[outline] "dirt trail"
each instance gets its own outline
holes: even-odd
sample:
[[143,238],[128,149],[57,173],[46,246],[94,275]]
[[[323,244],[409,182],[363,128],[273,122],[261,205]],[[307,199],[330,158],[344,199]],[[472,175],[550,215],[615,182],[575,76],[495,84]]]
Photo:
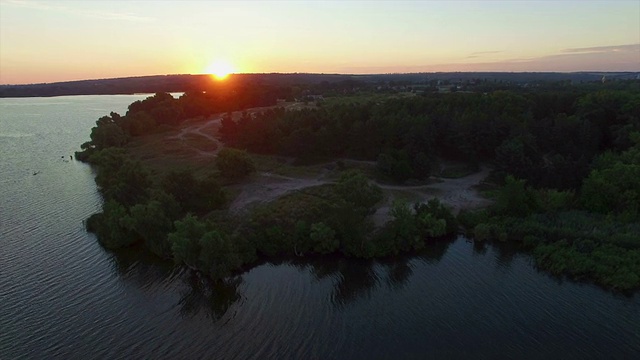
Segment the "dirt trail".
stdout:
[[[180,130],[178,134],[167,137],[167,139],[177,139],[182,141],[191,148],[198,154],[202,156],[215,157],[224,145],[216,136],[222,123],[223,113],[211,115],[208,119],[197,122]],[[290,110],[298,110],[306,108],[314,108],[314,105],[306,105],[296,102],[291,103],[283,103],[273,106],[251,108],[241,111],[237,111],[233,112],[233,118],[237,120],[244,111],[252,115],[263,111],[280,107]],[[216,145],[214,150],[202,150],[188,144],[187,135],[197,135],[205,137]]]
[[229,208],[232,213],[240,213],[247,212],[254,204],[270,202],[286,194],[299,190],[329,183],[329,181],[318,178],[296,178],[268,173],[259,173],[256,180],[250,183],[241,185],[240,189],[241,191],[231,204]]
[[[490,171],[489,167],[483,166],[480,171],[465,177],[454,179],[435,179],[440,182],[424,185],[413,186],[405,185],[392,185],[377,183],[385,192],[385,200],[372,217],[375,224],[380,226],[390,219],[391,206],[396,198],[406,198],[410,201],[424,203],[433,198],[437,198],[456,213],[463,209],[472,209],[484,207],[490,205],[491,201],[482,197],[475,187],[487,177]],[[291,192],[332,182],[327,176],[330,171],[325,168],[321,173],[314,177],[291,177],[265,172],[257,174],[251,183],[235,186],[239,193],[230,206],[230,211],[234,213],[242,213],[248,211],[253,205],[272,201]],[[222,120],[222,114],[217,114],[206,120],[197,122],[182,129],[177,135],[173,135],[168,139],[178,139],[184,142],[202,156],[215,157],[224,145],[217,136]],[[201,136],[213,142],[216,146],[214,150],[202,150],[188,144],[189,135]],[[346,159],[340,159],[346,163],[352,163],[370,166],[375,166],[375,162]],[[262,109],[261,108],[247,110],[250,114]]]
[[434,198],[438,198],[441,202],[451,208],[455,215],[462,209],[475,209],[485,207],[490,205],[491,201],[481,196],[479,192],[475,187],[483,181],[489,174],[491,170],[484,165],[479,172],[470,175],[462,178],[452,179],[437,179],[442,182],[419,186],[410,186],[378,184],[383,190],[387,190],[385,201],[377,210],[372,217],[372,218],[377,227],[382,225],[392,217],[390,213],[393,202],[398,198],[406,198],[408,197],[396,194],[393,191],[411,194],[411,198],[420,203],[425,203]]
[[[216,133],[221,124],[222,117],[212,117],[204,122],[200,122],[186,127],[180,130],[178,134],[167,137],[167,139],[177,139],[182,141],[200,155],[205,156],[210,156],[215,157],[224,145],[219,139],[210,133]],[[187,135],[196,135],[205,137],[216,145],[215,149],[208,151],[202,150],[188,144]],[[206,128],[211,128],[209,132],[202,131]]]
[[[491,169],[484,166],[481,171],[463,178],[455,179],[442,179],[442,182],[427,185],[415,186],[391,185],[376,183],[385,191],[385,200],[371,218],[377,226],[381,226],[391,218],[390,210],[395,199],[401,197],[407,198],[406,194],[410,194],[409,198],[420,203],[424,203],[433,198],[438,198],[443,203],[451,208],[456,215],[461,209],[472,209],[484,207],[490,205],[491,201],[482,197],[475,187],[487,177]],[[289,193],[311,187],[334,182],[326,178],[326,171],[313,178],[292,177],[269,173],[259,173],[254,181],[237,187],[241,192],[234,200],[230,206],[230,210],[234,213],[242,213],[247,211],[255,204],[269,202]]]

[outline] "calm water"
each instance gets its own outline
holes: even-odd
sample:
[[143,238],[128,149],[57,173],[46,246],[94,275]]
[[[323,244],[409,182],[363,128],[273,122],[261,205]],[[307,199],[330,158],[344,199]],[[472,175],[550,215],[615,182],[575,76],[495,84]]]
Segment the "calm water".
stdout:
[[640,294],[630,298],[609,293],[594,286],[558,280],[536,271],[527,256],[494,247],[478,248],[463,239],[435,245],[421,255],[384,262],[361,262],[327,259],[295,263],[290,261],[262,264],[237,277],[215,286],[189,273],[131,251],[116,253],[103,250],[92,235],[85,232],[81,221],[101,207],[90,167],[68,158],[87,139],[96,119],[112,111],[124,113],[128,104],[144,96],[88,96],[21,99],[0,99],[0,336],[0,359],[178,358],[233,359],[308,359],[487,358],[537,359],[632,358],[640,355]]

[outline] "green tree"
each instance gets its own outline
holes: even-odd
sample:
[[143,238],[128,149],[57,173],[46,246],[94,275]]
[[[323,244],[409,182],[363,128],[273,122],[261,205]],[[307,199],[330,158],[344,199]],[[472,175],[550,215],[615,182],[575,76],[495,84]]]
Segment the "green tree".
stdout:
[[310,232],[309,236],[312,242],[314,252],[322,254],[326,254],[331,253],[337,250],[339,246],[339,241],[336,237],[336,232],[330,227],[322,222],[311,224]]
[[193,268],[197,268],[199,258],[201,249],[201,243],[199,241],[206,232],[206,226],[193,215],[187,215],[181,220],[175,222],[175,231],[168,235],[168,240],[171,245],[172,254],[175,262],[178,263],[183,263]]
[[112,249],[126,247],[131,245],[136,242],[137,238],[134,233],[130,229],[130,224],[131,220],[125,207],[114,200],[108,200],[103,206],[103,212],[92,215],[87,221],[87,229],[95,233],[99,241],[106,247]]
[[381,188],[370,182],[368,178],[360,171],[348,171],[343,173],[336,184],[336,194],[345,201],[355,208],[355,210],[362,214],[363,216],[372,214],[375,210],[374,205],[381,201],[383,197]]
[[242,263],[235,247],[228,237],[224,236],[221,232],[214,230],[209,230],[199,238],[198,243],[200,247],[200,253],[198,259],[198,268],[204,272],[217,279],[228,276],[231,272],[239,267]]
[[[449,209],[436,198],[434,198],[429,200],[426,204],[415,204],[414,207],[419,231],[422,236],[433,237],[437,237],[449,234],[455,234],[458,230],[458,222],[456,218]],[[441,230],[441,225],[444,226]]]
[[202,180],[196,179],[190,171],[172,172],[165,176],[160,185],[163,191],[175,198],[185,212],[193,212],[198,214],[202,214],[222,207],[226,200],[226,196],[217,180],[212,175]]
[[140,136],[150,134],[156,127],[156,123],[155,119],[146,112],[142,110],[141,112],[137,112],[122,118],[121,126],[125,132],[132,136]]
[[152,252],[160,256],[166,256],[171,254],[171,247],[167,240],[167,236],[174,228],[172,219],[166,215],[161,202],[157,200],[152,200],[144,204],[138,204],[130,208],[130,213],[131,221],[129,227],[139,237],[143,239],[147,248]]
[[92,146],[97,150],[105,149],[111,147],[120,147],[126,144],[128,140],[126,133],[119,126],[109,121],[108,123],[100,124],[92,129],[90,137]]
[[255,172],[255,165],[247,153],[241,150],[229,148],[223,148],[218,154],[216,165],[222,176],[230,180],[239,180]]
[[148,198],[148,194],[152,184],[148,171],[136,161],[131,160],[124,149],[118,148],[109,148],[96,152],[89,157],[88,161],[93,164],[97,165],[97,174],[95,180],[101,192],[106,199],[113,199],[126,206],[131,206],[135,204],[145,202]]
[[630,136],[636,145],[619,154],[606,153],[594,160],[595,168],[584,181],[581,191],[581,202],[588,210],[603,213],[625,213],[635,218],[640,212],[640,133],[635,133]]
[[526,182],[525,180],[519,180],[510,175],[505,178],[505,184],[499,192],[494,207],[493,207],[497,214],[509,216],[526,216],[536,209],[535,198],[530,190],[525,186]]
[[419,233],[416,223],[416,219],[410,207],[405,202],[399,201],[395,201],[392,206],[391,213],[392,218],[391,223],[391,231],[393,235],[396,250],[407,251],[414,249],[419,249],[424,246],[424,242]]

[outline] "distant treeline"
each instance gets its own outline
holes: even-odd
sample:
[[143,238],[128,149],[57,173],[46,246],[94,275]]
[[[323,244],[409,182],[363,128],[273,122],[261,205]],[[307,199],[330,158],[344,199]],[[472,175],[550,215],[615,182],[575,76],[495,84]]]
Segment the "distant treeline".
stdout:
[[434,81],[460,82],[481,80],[517,84],[543,82],[588,82],[599,81],[604,76],[610,80],[634,79],[639,75],[635,73],[511,73],[489,72],[479,73],[469,72],[467,73],[421,73],[399,74],[349,75],[331,74],[241,74],[233,75],[223,82],[215,81],[208,75],[166,75],[72,81],[51,83],[16,85],[0,85],[0,97],[43,97],[73,95],[93,95],[201,91],[211,90],[222,83],[233,82],[242,85],[300,86],[306,88],[323,83],[356,82],[364,86],[394,83],[401,84],[423,84]]

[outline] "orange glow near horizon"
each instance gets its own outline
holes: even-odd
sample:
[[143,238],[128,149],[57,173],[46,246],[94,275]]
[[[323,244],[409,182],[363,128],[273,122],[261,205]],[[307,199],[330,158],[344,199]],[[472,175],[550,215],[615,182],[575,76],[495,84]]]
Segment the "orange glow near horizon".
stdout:
[[211,74],[215,79],[219,80],[223,80],[227,78],[231,74],[235,72],[235,68],[229,63],[225,61],[215,61],[208,66],[205,73]]
[[0,84],[20,84],[174,74],[207,74],[213,82],[231,82],[228,74],[249,73],[292,73],[369,74],[419,72],[604,72],[640,72],[640,1],[613,0],[571,1],[547,1],[443,0],[398,2],[369,0],[365,3],[346,1],[327,3],[319,1],[195,1],[157,0],[124,2],[120,0],[81,1],[0,0]]

